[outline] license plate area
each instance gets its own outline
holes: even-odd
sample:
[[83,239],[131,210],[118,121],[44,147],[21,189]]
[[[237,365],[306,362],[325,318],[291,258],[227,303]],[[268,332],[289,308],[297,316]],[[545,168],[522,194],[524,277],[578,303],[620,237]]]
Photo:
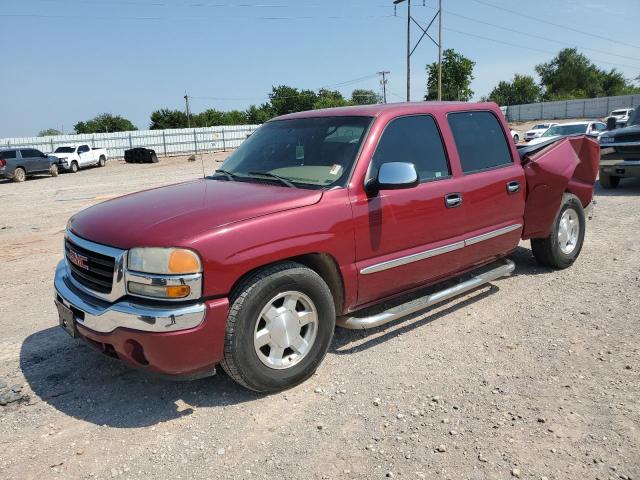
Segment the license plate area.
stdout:
[[59,320],[59,324],[61,328],[73,338],[77,338],[78,336],[75,324],[75,317],[73,311],[57,300],[55,302],[58,310]]

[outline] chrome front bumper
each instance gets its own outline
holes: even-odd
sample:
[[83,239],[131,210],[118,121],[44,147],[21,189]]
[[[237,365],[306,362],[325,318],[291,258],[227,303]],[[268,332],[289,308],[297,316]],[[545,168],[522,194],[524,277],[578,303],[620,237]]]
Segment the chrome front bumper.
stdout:
[[72,310],[77,324],[99,333],[109,333],[118,328],[124,328],[147,332],[172,332],[194,328],[203,322],[205,315],[205,305],[201,303],[184,305],[166,306],[159,307],[139,304],[124,300],[112,303],[99,299],[79,290],[70,280],[70,275],[64,260],[57,265],[54,283],[56,294],[56,300]]

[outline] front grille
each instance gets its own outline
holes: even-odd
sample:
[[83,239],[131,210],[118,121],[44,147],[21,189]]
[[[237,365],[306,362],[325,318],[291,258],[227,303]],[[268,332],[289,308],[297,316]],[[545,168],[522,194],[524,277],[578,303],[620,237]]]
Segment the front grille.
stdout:
[[[109,256],[103,255],[81,247],[66,239],[65,242],[65,255],[73,278],[81,284],[94,291],[106,294],[111,293],[115,267],[115,259]],[[86,269],[77,264],[78,257]],[[77,260],[74,263],[73,259]]]

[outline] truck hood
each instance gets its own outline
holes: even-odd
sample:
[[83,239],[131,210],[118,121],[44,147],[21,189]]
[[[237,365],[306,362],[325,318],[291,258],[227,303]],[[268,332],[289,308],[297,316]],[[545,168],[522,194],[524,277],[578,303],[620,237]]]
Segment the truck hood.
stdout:
[[138,246],[170,246],[180,244],[184,245],[191,238],[204,231],[241,221],[282,211],[316,204],[322,198],[322,192],[317,190],[287,188],[263,183],[202,179],[195,181],[173,185],[140,192],[109,200],[84,210],[73,216],[69,223],[70,230],[75,234],[90,241],[119,248],[127,249]]

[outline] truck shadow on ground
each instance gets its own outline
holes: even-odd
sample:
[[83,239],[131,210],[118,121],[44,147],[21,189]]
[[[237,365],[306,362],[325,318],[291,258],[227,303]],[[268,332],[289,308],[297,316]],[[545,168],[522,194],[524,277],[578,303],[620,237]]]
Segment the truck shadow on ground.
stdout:
[[33,334],[23,342],[20,354],[20,367],[25,378],[35,395],[48,404],[68,415],[94,424],[120,428],[132,428],[148,426],[192,414],[199,407],[224,407],[258,399],[260,396],[238,386],[219,369],[215,376],[193,381],[174,381],[160,378],[132,369],[98,353],[78,340],[72,340],[57,326]]

